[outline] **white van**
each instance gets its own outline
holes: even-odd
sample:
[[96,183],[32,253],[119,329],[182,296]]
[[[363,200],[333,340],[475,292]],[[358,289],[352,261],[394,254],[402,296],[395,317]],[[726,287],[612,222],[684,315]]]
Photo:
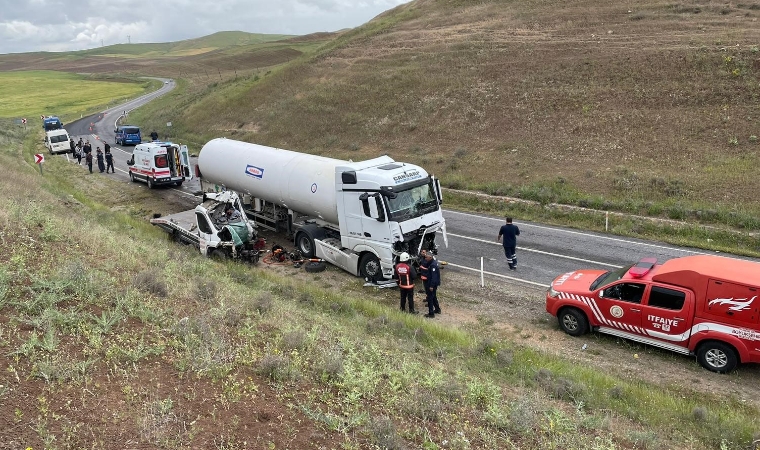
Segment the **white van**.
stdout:
[[152,190],[153,186],[171,184],[179,186],[186,180],[192,179],[192,174],[187,146],[175,144],[168,142],[152,142],[137,145],[133,151],[131,159],[127,161],[131,181],[144,181]]
[[66,153],[71,152],[68,132],[64,129],[58,129],[45,132],[45,146],[51,154]]

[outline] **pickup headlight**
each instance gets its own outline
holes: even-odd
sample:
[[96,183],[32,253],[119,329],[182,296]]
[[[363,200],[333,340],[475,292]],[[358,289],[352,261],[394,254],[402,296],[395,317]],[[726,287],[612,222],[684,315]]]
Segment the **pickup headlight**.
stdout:
[[552,298],[556,298],[559,296],[560,292],[553,289],[553,287],[549,287],[548,291],[547,292],[547,296]]

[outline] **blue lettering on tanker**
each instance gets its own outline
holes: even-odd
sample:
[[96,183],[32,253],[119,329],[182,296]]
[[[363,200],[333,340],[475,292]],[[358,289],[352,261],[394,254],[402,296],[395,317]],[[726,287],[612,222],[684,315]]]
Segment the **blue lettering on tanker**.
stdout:
[[404,173],[397,175],[393,177],[395,184],[399,184],[418,179],[422,178],[422,176],[418,170],[414,170],[412,171],[405,171]]
[[262,168],[250,165],[247,165],[245,172],[248,176],[260,179],[263,179],[264,169]]

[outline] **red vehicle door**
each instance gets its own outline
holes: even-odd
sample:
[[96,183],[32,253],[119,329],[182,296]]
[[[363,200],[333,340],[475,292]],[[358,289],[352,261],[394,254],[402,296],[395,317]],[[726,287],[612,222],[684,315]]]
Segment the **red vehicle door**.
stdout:
[[594,313],[601,326],[639,335],[645,334],[641,327],[642,319],[641,302],[647,285],[643,283],[629,282],[620,282],[607,286],[598,292]]
[[650,289],[642,305],[642,325],[648,336],[664,343],[684,347],[688,346],[694,314],[694,302],[693,295],[690,291],[682,290],[669,286],[653,284]]

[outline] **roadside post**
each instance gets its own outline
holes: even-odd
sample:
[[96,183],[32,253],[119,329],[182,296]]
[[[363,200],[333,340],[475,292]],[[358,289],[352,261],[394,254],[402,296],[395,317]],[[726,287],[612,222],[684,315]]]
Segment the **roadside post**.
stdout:
[[35,154],[35,163],[39,165],[41,175],[44,176],[43,171],[44,155],[42,154]]
[[26,130],[27,119],[26,118],[22,118],[21,121],[24,127],[25,132]]
[[165,139],[165,141],[169,141],[170,140],[169,137],[170,133],[169,132],[172,126],[172,122],[170,121],[166,123],[167,131]]
[[482,255],[480,258],[480,275],[481,279],[480,282],[480,286],[481,288],[485,287],[484,282],[484,259]]

